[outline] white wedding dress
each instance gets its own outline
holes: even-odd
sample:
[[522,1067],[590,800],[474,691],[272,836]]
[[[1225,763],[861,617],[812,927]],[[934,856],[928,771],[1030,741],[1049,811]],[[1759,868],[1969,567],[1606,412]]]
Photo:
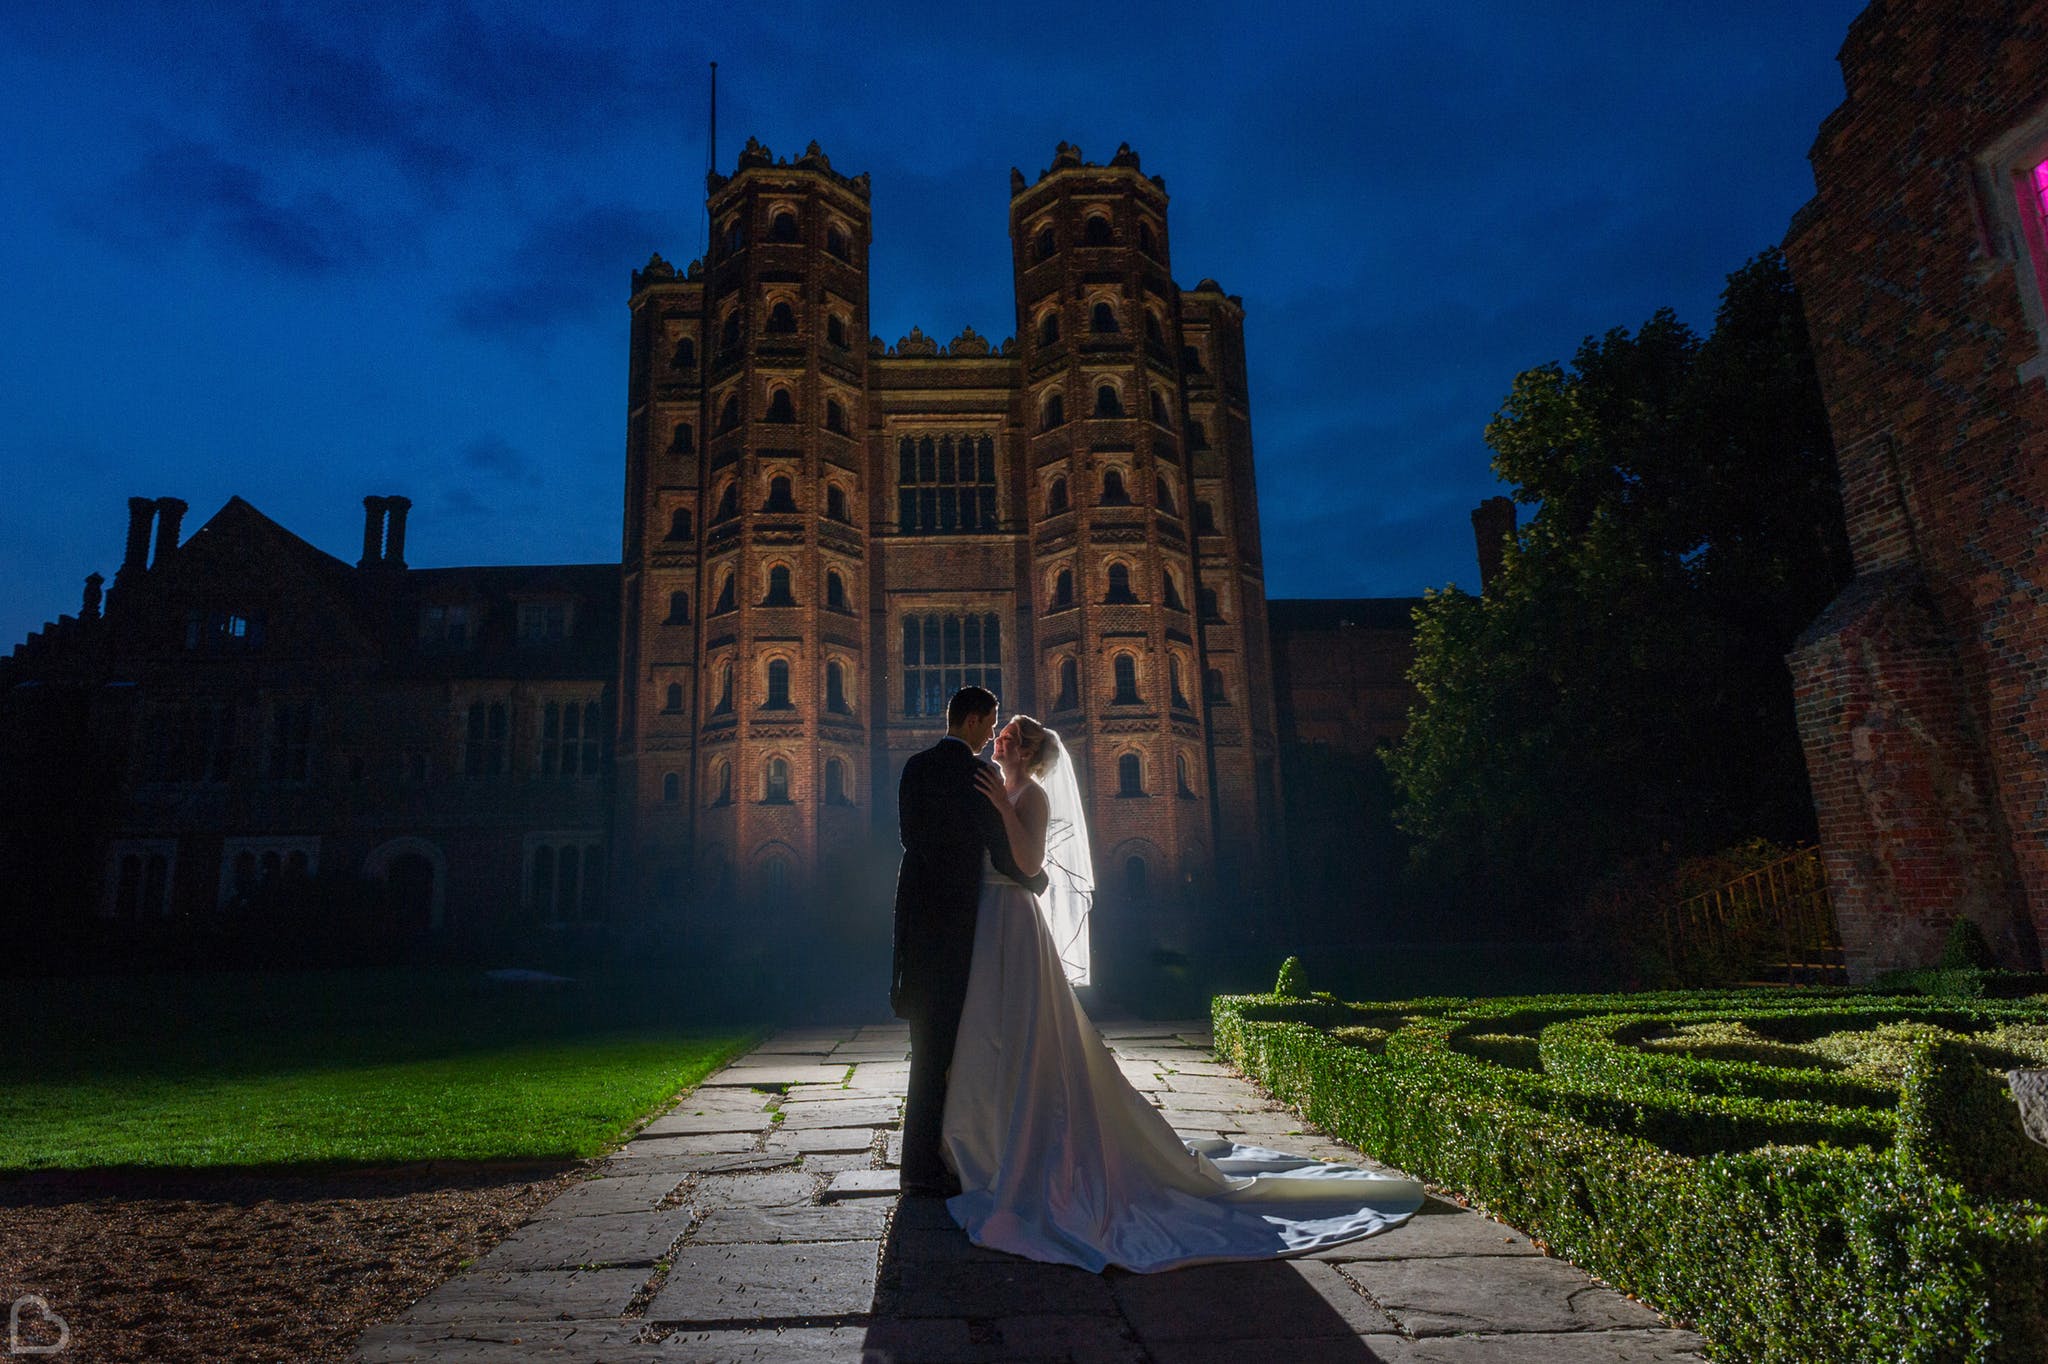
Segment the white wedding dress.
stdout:
[[1069,946],[1066,967],[1037,899],[985,861],[970,975],[943,1111],[943,1149],[963,1188],[946,1206],[975,1243],[1036,1260],[1148,1272],[1210,1262],[1293,1256],[1396,1227],[1421,1208],[1424,1194],[1419,1182],[1213,1138],[1186,1142],[1125,1077],[1068,983],[1076,952]]

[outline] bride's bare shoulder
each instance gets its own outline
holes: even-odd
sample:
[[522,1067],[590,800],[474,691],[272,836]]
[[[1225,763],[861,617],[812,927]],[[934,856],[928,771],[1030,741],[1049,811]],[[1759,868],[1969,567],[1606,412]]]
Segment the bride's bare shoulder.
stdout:
[[1040,826],[1044,826],[1049,814],[1049,797],[1045,789],[1035,781],[1028,781],[1019,795],[1016,807],[1021,817]]

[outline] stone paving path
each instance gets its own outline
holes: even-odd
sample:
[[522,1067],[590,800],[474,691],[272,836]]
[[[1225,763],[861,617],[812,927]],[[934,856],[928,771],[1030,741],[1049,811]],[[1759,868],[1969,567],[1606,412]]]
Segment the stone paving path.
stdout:
[[[1067,1360],[1101,1364],[1217,1364],[1269,1360],[1301,1364],[1655,1364],[1703,1360],[1700,1340],[1567,1263],[1544,1256],[1519,1232],[1438,1198],[1401,1228],[1307,1258],[1139,1275],[1040,1264],[973,1247],[936,1199],[897,1197],[898,1122],[907,1076],[907,1036],[901,1025],[787,1030],[707,1080],[490,1252],[390,1323],[368,1329],[356,1342],[355,1364],[556,1360],[680,1364],[791,1360],[792,1364],[959,1364]],[[1213,1057],[1205,1022],[1127,1024],[1104,1029],[1126,1074],[1188,1135],[1223,1135],[1371,1167],[1358,1153],[1319,1134]]]

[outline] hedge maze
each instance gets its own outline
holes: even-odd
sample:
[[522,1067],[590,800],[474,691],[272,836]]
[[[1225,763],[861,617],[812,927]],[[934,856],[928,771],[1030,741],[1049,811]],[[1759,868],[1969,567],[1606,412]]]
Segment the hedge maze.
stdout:
[[1221,997],[1212,1006],[1218,1050],[1313,1122],[1377,1157],[1481,1204],[1563,1255],[1701,1332],[1720,1361],[2048,1360],[2048,1149],[2027,1139],[2002,1071],[2048,1066],[2048,992],[2048,979],[2005,980],[2011,998],[1943,997],[1814,989],[1472,999],[1434,998],[1375,1005],[1277,995]]

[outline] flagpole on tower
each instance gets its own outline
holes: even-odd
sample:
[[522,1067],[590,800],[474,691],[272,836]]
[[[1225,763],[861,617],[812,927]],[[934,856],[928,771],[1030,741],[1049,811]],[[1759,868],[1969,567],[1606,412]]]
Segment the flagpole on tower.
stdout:
[[716,174],[716,85],[717,61],[710,61],[710,99],[707,153],[707,176],[705,202],[706,215],[705,222],[705,246],[704,257],[708,263],[710,254],[711,232],[709,201],[709,177]]

